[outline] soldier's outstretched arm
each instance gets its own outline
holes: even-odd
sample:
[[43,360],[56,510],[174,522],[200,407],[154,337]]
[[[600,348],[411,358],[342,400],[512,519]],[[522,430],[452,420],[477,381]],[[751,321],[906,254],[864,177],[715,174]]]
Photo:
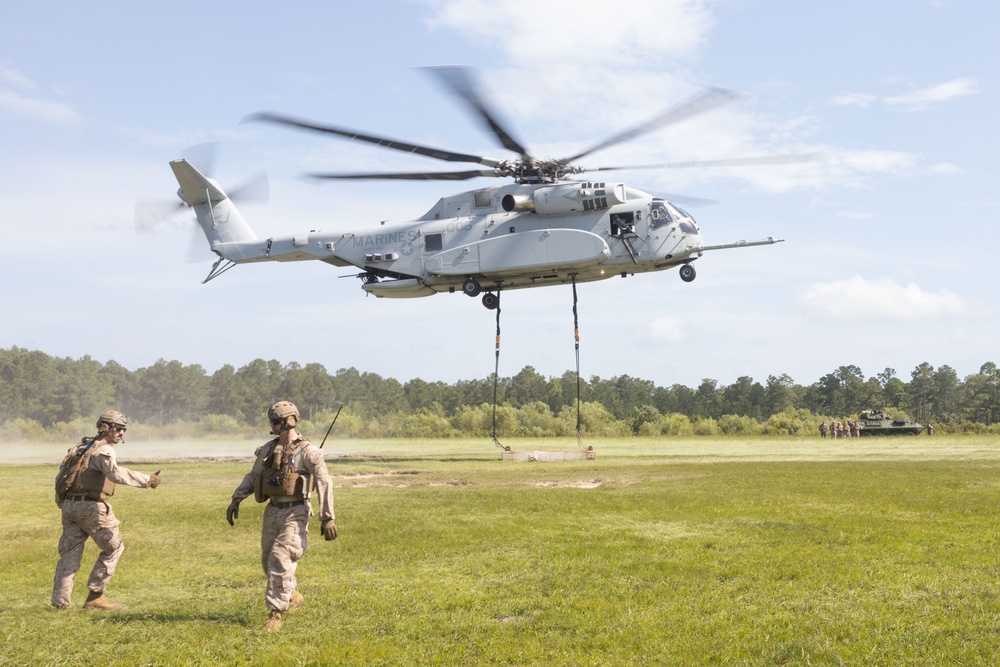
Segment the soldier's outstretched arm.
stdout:
[[101,445],[93,452],[92,459],[92,465],[96,467],[113,483],[142,488],[154,488],[160,482],[157,477],[155,484],[150,483],[155,475],[151,476],[118,465],[114,447]]

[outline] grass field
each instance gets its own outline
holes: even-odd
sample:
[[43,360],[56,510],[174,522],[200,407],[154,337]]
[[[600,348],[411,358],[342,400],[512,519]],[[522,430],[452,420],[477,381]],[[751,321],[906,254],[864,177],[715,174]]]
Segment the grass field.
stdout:
[[[306,603],[277,634],[267,634],[258,543],[262,507],[248,500],[234,529],[224,522],[225,507],[248,462],[185,460],[206,448],[203,443],[129,443],[120,450],[123,463],[148,472],[162,467],[163,486],[154,491],[121,487],[113,501],[127,545],[108,596],[128,606],[119,613],[84,612],[85,582],[97,550],[89,544],[70,611],[49,608],[60,516],[50,492],[59,451],[24,454],[25,445],[0,445],[0,484],[7,492],[5,517],[0,525],[0,665],[297,665],[302,664],[419,665],[989,665],[1000,656],[997,547],[1000,536],[1000,444],[994,438],[919,438],[843,440],[661,440],[593,441],[596,462],[504,463],[488,441],[329,442],[340,540],[324,543],[314,518],[309,547],[297,574]],[[250,455],[255,443],[214,443],[212,456]],[[576,442],[506,442],[516,449],[564,449]]]

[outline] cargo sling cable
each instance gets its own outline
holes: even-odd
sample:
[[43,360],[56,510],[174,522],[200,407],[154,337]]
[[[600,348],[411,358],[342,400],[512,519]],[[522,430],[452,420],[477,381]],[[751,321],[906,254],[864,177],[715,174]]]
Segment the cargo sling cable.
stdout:
[[[579,449],[584,449],[581,432],[581,390],[580,367],[580,341],[578,319],[577,301],[576,276],[572,276],[573,304],[574,334],[574,338],[576,365],[576,399],[577,407],[576,432]],[[592,450],[592,447],[588,447],[587,450]]]
[[[584,447],[582,440],[581,395],[580,358],[580,342],[578,318],[576,276],[572,275],[573,300],[574,340],[576,367],[576,433],[579,449],[593,450],[592,446]],[[506,451],[511,451],[509,446],[505,446],[499,441],[497,433],[497,402],[499,371],[500,343],[501,339],[500,318],[500,291],[497,289],[496,316],[495,354],[495,368],[493,377],[492,438],[494,445]]]
[[493,377],[493,393],[492,438],[494,445],[506,451],[510,451],[510,447],[502,445],[498,439],[497,432],[497,400],[498,378],[501,334],[500,327],[500,315],[501,311],[500,302],[500,289],[497,290],[496,313],[495,359],[495,369]]

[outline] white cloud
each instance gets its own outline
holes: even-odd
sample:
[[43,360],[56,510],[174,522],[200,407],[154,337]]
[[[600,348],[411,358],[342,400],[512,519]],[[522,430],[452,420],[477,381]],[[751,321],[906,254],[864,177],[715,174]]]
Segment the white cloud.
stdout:
[[636,334],[638,338],[652,345],[675,344],[687,339],[688,327],[687,323],[679,319],[667,316],[660,316],[648,322],[637,329]]
[[846,280],[816,283],[802,289],[797,296],[797,303],[802,312],[809,318],[825,321],[871,324],[876,321],[890,321],[931,319],[943,316],[962,316],[970,314],[974,310],[972,301],[947,290],[942,290],[934,293],[926,291],[914,283],[901,284],[887,279],[877,280],[866,280],[858,275]]
[[841,151],[832,158],[833,162],[841,168],[856,172],[867,174],[876,173],[900,173],[913,167],[916,163],[916,157],[912,154],[897,151],[881,150],[860,150],[858,151]]
[[[875,150],[842,150],[827,147],[821,148],[823,159],[786,166],[775,166],[744,168],[738,173],[744,180],[763,191],[775,193],[807,188],[822,189],[833,187],[862,187],[870,185],[872,175],[903,175],[911,173],[919,162],[916,155],[897,151]],[[788,153],[812,153],[816,148],[786,149]]]
[[[922,108],[932,104],[944,102],[967,95],[980,93],[976,80],[968,77],[964,77],[912,91],[906,94],[885,96],[881,98],[883,104],[894,107]],[[846,92],[834,97],[830,102],[837,106],[854,106],[864,108],[869,107],[880,99],[877,95],[868,93]]]
[[875,214],[870,212],[854,211],[844,210],[837,214],[839,217],[852,220],[866,220],[876,218]]
[[833,98],[832,103],[838,106],[849,106],[868,107],[878,99],[875,95],[864,93],[842,93]]
[[965,170],[957,165],[950,163],[937,163],[927,167],[926,172],[933,175],[949,175],[961,173]]
[[68,122],[76,122],[80,120],[79,115],[69,106],[59,102],[40,98],[28,97],[9,91],[0,90],[0,114],[6,113],[12,115],[46,121],[63,123]]
[[948,101],[963,96],[979,92],[976,81],[966,77],[931,86],[902,95],[886,97],[883,101],[888,105],[894,105],[914,107],[922,107],[935,103]]
[[579,64],[597,64],[604,68],[645,63],[658,57],[685,58],[697,53],[715,22],[702,0],[619,0],[612,6],[602,0],[547,0],[543,2],[528,0],[426,0],[436,14],[429,22],[431,26],[455,29],[477,40],[485,39],[503,49],[513,62],[534,67],[539,63],[575,61]]
[[971,340],[970,332],[966,329],[962,327],[954,327],[950,333],[950,338],[953,343],[958,344],[962,344],[970,342]]
[[32,81],[18,71],[6,66],[0,65],[0,84],[5,84],[26,89],[36,89],[37,85]]
[[[614,8],[612,21],[606,3],[593,0],[555,0],[531,4],[524,0],[423,0],[431,9],[430,25],[455,31],[504,52],[511,66],[490,71],[482,89],[503,115],[509,115],[508,128],[538,156],[571,155],[594,142],[647,120],[672,104],[679,104],[704,89],[694,75],[683,70],[682,60],[700,54],[714,26],[713,4],[699,0],[624,0]],[[623,144],[587,156],[580,164],[586,167],[721,159],[730,157],[826,152],[830,159],[812,163],[642,172],[642,181],[650,187],[675,192],[693,192],[721,179],[736,179],[759,191],[774,193],[833,187],[858,187],[870,185],[872,176],[910,174],[918,163],[916,155],[896,151],[868,150],[847,151],[816,146],[811,140],[825,128],[823,119],[809,115],[770,116],[735,102]],[[834,99],[835,104],[867,106],[880,99],[871,94],[845,93]],[[593,39],[594,21],[600,22],[601,39]]]

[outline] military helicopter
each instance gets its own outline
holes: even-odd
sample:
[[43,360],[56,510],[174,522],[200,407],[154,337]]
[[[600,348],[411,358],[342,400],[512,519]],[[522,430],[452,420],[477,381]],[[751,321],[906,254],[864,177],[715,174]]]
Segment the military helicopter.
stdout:
[[217,260],[203,282],[208,282],[240,263],[318,260],[337,267],[357,267],[363,291],[381,298],[412,298],[459,291],[470,297],[482,296],[482,305],[494,310],[499,304],[499,291],[592,281],[677,268],[682,281],[691,282],[697,277],[693,262],[711,250],[774,244],[784,240],[771,238],[705,246],[694,218],[675,203],[621,183],[603,180],[571,180],[570,176],[615,170],[780,164],[810,160],[815,156],[773,156],[676,163],[588,168],[574,164],[583,157],[737,100],[740,94],[713,88],[576,154],[560,159],[538,159],[508,131],[484,100],[467,69],[459,67],[428,68],[484,122],[503,148],[518,154],[514,159],[496,159],[408,143],[274,113],[257,113],[245,119],[335,136],[449,162],[477,164],[484,168],[459,171],[396,173],[310,173],[318,179],[366,179],[459,181],[477,178],[508,178],[514,182],[443,196],[423,215],[411,222],[330,232],[312,230],[289,236],[257,237],[220,185],[183,158],[169,163],[180,186],[178,197],[193,209]]

